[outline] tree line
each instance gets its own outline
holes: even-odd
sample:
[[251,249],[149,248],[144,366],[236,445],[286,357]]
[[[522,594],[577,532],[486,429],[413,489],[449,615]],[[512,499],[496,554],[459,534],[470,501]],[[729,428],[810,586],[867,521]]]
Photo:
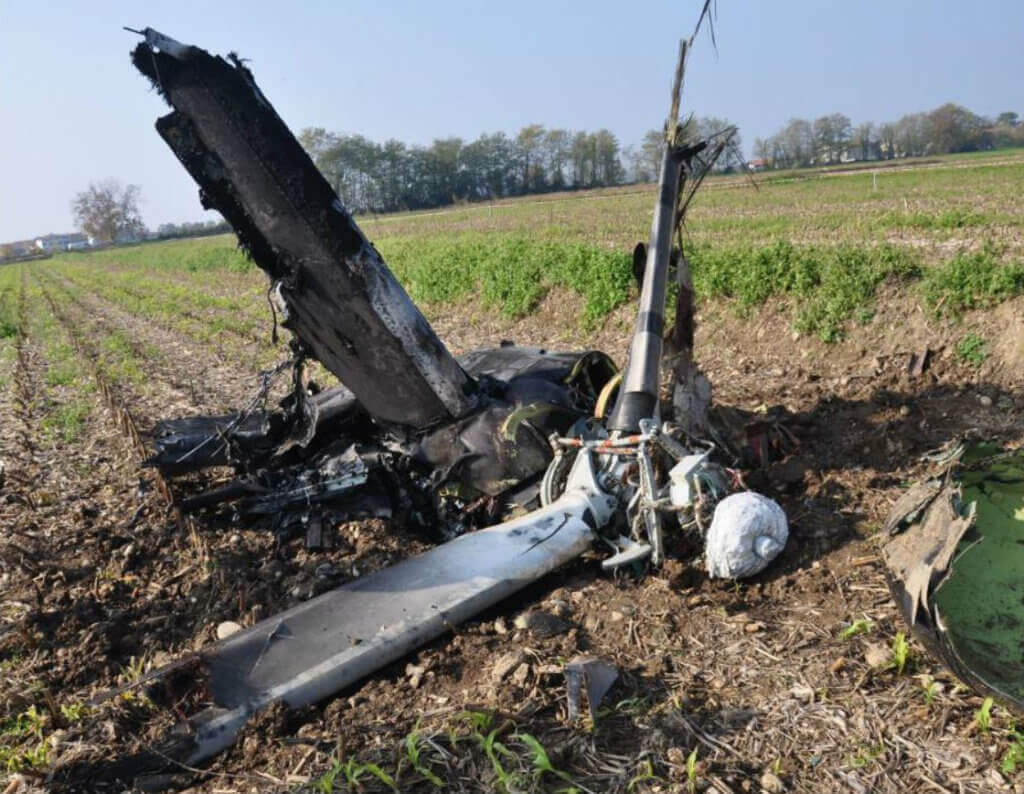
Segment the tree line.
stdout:
[[223,219],[218,221],[214,220],[191,222],[185,222],[177,224],[171,223],[165,223],[158,226],[155,236],[158,240],[168,239],[187,238],[220,234],[232,231],[231,226]]
[[[306,128],[298,138],[347,208],[354,212],[380,212],[437,207],[462,201],[477,201],[556,191],[586,189],[657,179],[664,133],[654,130],[647,133],[639,147],[623,146],[610,130],[574,131],[529,123],[512,136],[502,132],[483,134],[469,143],[458,137],[435,139],[430,146],[409,145],[393,138],[381,144],[358,134],[349,135],[330,132],[323,128]],[[732,126],[725,120],[709,118],[693,120],[699,131],[717,131]]]
[[622,183],[624,177],[619,140],[607,128],[594,132],[547,129],[539,124],[530,124],[511,137],[502,132],[483,134],[471,143],[457,137],[437,139],[429,146],[415,146],[393,139],[380,144],[358,134],[350,135],[333,133],[321,128],[304,129],[298,138],[349,210],[356,212],[383,212],[434,207],[454,203],[571,189],[591,188]]
[[[621,146],[615,135],[605,128],[592,133],[529,124],[512,137],[502,132],[483,134],[469,143],[458,137],[437,139],[429,146],[409,145],[394,138],[379,144],[363,136],[334,133],[318,127],[302,130],[298,138],[350,212],[383,212],[431,208],[454,203],[654,181],[658,176],[665,138],[662,130],[649,130],[637,146]],[[1007,111],[990,120],[951,102],[927,112],[908,114],[894,122],[853,124],[849,117],[837,112],[811,120],[793,118],[773,136],[755,139],[752,153],[764,168],[791,168],[865,160],[888,159],[1024,146],[1024,124],[1016,112]],[[76,195],[71,204],[77,226],[100,242],[125,241],[147,237],[168,238],[217,233],[228,230],[223,221],[161,225],[154,236],[145,230],[139,210],[140,187],[105,180]],[[744,166],[739,135],[729,120],[710,116],[689,119],[695,140],[733,130],[730,154],[715,169],[726,172]]]
[[789,168],[865,160],[890,159],[986,150],[1024,145],[1024,128],[1017,113],[1008,111],[992,119],[981,116],[956,103],[947,103],[930,111],[905,115],[896,121],[882,123],[864,122],[855,126],[849,117],[840,113],[825,115],[813,120],[793,118],[773,136],[754,140],[753,156],[766,168]]

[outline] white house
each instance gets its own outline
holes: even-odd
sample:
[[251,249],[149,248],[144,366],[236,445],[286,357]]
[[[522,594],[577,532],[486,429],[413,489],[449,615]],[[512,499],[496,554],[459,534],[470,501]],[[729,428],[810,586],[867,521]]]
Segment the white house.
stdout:
[[80,233],[71,233],[67,234],[50,234],[35,239],[35,245],[37,249],[48,252],[58,251],[73,250],[90,247],[96,244],[93,237]]

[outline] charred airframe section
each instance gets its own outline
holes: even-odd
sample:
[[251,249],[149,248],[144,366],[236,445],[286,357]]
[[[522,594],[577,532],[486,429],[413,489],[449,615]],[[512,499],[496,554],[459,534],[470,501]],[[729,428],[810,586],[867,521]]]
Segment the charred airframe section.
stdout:
[[[552,456],[547,437],[590,415],[602,389],[616,371],[610,359],[601,353],[555,354],[518,347],[479,352],[457,362],[410,299],[236,56],[224,59],[150,31],[133,53],[133,61],[175,109],[157,122],[157,130],[201,188],[203,206],[219,210],[237,231],[240,243],[271,280],[271,295],[293,337],[298,364],[292,398],[281,410],[164,422],[158,429],[154,464],[170,475],[230,462],[244,475],[236,482],[184,502],[186,510],[232,501],[243,515],[280,515],[282,523],[310,526],[346,516],[395,515],[430,526],[438,521],[434,495],[444,484],[463,486],[462,507],[479,497],[499,495],[541,473]],[[299,367],[304,356],[319,360],[345,385],[313,396],[300,382]],[[328,505],[324,510],[290,508],[315,504]],[[303,464],[293,471],[286,466],[298,458]]]
[[[156,128],[200,186],[203,205],[220,211],[237,231],[240,243],[271,280],[271,293],[293,337],[293,392],[274,410],[256,410],[258,400],[236,415],[168,420],[157,426],[153,464],[171,475],[227,464],[235,467],[235,480],[178,503],[182,510],[205,510],[229,503],[236,519],[275,516],[275,529],[318,526],[360,515],[386,515],[459,535],[429,552],[369,575],[268,619],[144,679],[146,685],[170,687],[175,701],[205,704],[155,756],[118,764],[110,773],[120,779],[167,759],[194,764],[230,744],[249,715],[276,701],[295,708],[321,699],[377,670],[601,542],[613,552],[605,567],[663,559],[662,525],[696,525],[695,514],[725,495],[725,476],[708,457],[714,445],[702,439],[710,389],[692,361],[693,305],[685,257],[673,257],[672,244],[692,195],[729,140],[693,141],[677,118],[688,40],[680,50],[650,244],[635,253],[635,268],[642,281],[635,334],[621,378],[608,355],[597,352],[558,353],[508,346],[453,358],[382,261],[235,55],[225,60],[146,28],[132,60],[174,108]],[[675,327],[667,337],[673,361],[675,418],[683,427],[663,420],[660,393],[666,287],[673,259],[680,285]],[[345,385],[316,394],[302,379],[302,359],[316,357]]]
[[477,404],[477,389],[473,380],[461,369],[343,207],[332,189],[258,88],[249,70],[233,55],[230,62],[153,33],[134,52],[133,61],[176,110],[158,121],[157,130],[202,189],[203,206],[216,209],[230,222],[255,262],[270,275],[286,326],[380,420],[420,429],[467,415]]

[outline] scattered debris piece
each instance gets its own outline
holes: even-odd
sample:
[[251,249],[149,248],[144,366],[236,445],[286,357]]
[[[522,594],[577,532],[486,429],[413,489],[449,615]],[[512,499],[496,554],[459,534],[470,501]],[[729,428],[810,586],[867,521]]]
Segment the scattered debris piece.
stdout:
[[765,770],[762,774],[759,781],[762,788],[768,794],[782,794],[785,790],[785,786],[780,777],[770,770]]
[[898,532],[883,548],[890,588],[902,614],[918,638],[959,677],[982,694],[993,695],[1018,711],[1024,711],[1024,650],[1020,642],[1020,628],[1024,623],[1024,607],[1019,590],[1019,573],[1024,567],[1024,450],[1007,450],[992,443],[956,446],[954,455],[942,455],[940,474],[898,501],[887,523]]
[[490,673],[491,680],[495,683],[500,683],[515,669],[524,661],[525,657],[522,651],[517,650],[506,653],[498,657],[493,664]]
[[931,350],[926,346],[921,351],[910,354],[907,364],[907,373],[912,378],[917,378],[921,376],[927,368],[931,355]]
[[224,640],[242,630],[242,626],[233,621],[223,621],[216,628],[216,636],[218,640]]
[[572,623],[561,617],[543,609],[533,609],[517,616],[514,621],[514,627],[528,631],[539,638],[545,638],[564,634],[572,627]]
[[879,643],[870,643],[865,650],[864,655],[865,661],[870,668],[879,670],[889,667],[891,660],[891,650],[883,644]]
[[598,708],[603,699],[618,677],[618,670],[615,666],[594,657],[578,656],[568,662],[565,667],[568,703],[568,717],[571,723],[579,717],[582,692],[586,693],[587,705],[591,719],[596,721]]
[[788,526],[785,514],[776,502],[760,494],[749,491],[730,495],[718,503],[707,537],[705,553],[709,576],[721,578],[742,578],[752,576],[762,571],[783,550],[788,538]]

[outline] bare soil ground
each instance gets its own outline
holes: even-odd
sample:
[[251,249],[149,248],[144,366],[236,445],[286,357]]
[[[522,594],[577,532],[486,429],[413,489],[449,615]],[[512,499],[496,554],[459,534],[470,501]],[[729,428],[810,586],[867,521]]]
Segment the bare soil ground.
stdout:
[[[904,671],[889,666],[894,635],[903,629],[886,587],[876,532],[889,506],[907,484],[928,470],[920,455],[967,433],[1022,444],[1024,357],[1021,298],[953,325],[933,320],[909,297],[895,292],[880,299],[873,321],[834,346],[793,334],[785,308],[776,305],[745,318],[723,304],[704,308],[699,316],[698,352],[719,404],[759,411],[782,405],[799,447],[786,459],[747,474],[748,484],[777,498],[789,516],[793,535],[785,552],[761,577],[738,584],[709,581],[700,568],[695,538],[673,537],[669,563],[640,577],[602,574],[597,553],[581,560],[363,683],[299,714],[274,709],[252,723],[235,746],[201,772],[181,768],[173,781],[195,792],[318,790],[482,791],[955,792],[1024,791],[1024,781],[999,771],[1012,739],[1009,714],[996,705],[987,730],[975,716],[982,703],[912,643]],[[139,451],[121,415],[126,408],[143,435],[157,418],[244,405],[253,387],[238,359],[206,360],[169,332],[88,294],[73,302],[49,278],[39,280],[57,309],[60,333],[78,336],[77,352],[85,369],[102,356],[97,340],[116,327],[156,362],[143,382],[93,391],[94,409],[80,436],[69,445],[40,432],[47,401],[45,339],[32,338],[30,314],[53,311],[44,299],[22,306],[22,329],[0,398],[0,440],[6,475],[0,498],[0,749],[9,769],[5,794],[33,790],[99,790],[104,761],[151,746],[190,704],[157,705],[135,691],[89,708],[90,697],[211,641],[220,621],[253,622],[338,584],[428,548],[426,540],[380,521],[342,524],[329,551],[312,553],[252,526],[219,529],[176,517],[152,474],[139,469]],[[631,308],[617,310],[594,335],[580,331],[571,295],[555,291],[530,318],[513,323],[467,307],[432,312],[431,322],[456,351],[512,340],[556,348],[597,347],[621,358],[631,331]],[[614,663],[621,674],[594,721],[568,722],[562,664],[579,653]],[[980,367],[958,360],[955,343],[975,329],[996,342]],[[906,374],[909,354],[930,348],[929,369],[916,380]],[[524,616],[539,609],[560,619],[536,625]],[[538,741],[555,772],[546,770],[529,738]],[[193,389],[198,365],[204,388]]]

